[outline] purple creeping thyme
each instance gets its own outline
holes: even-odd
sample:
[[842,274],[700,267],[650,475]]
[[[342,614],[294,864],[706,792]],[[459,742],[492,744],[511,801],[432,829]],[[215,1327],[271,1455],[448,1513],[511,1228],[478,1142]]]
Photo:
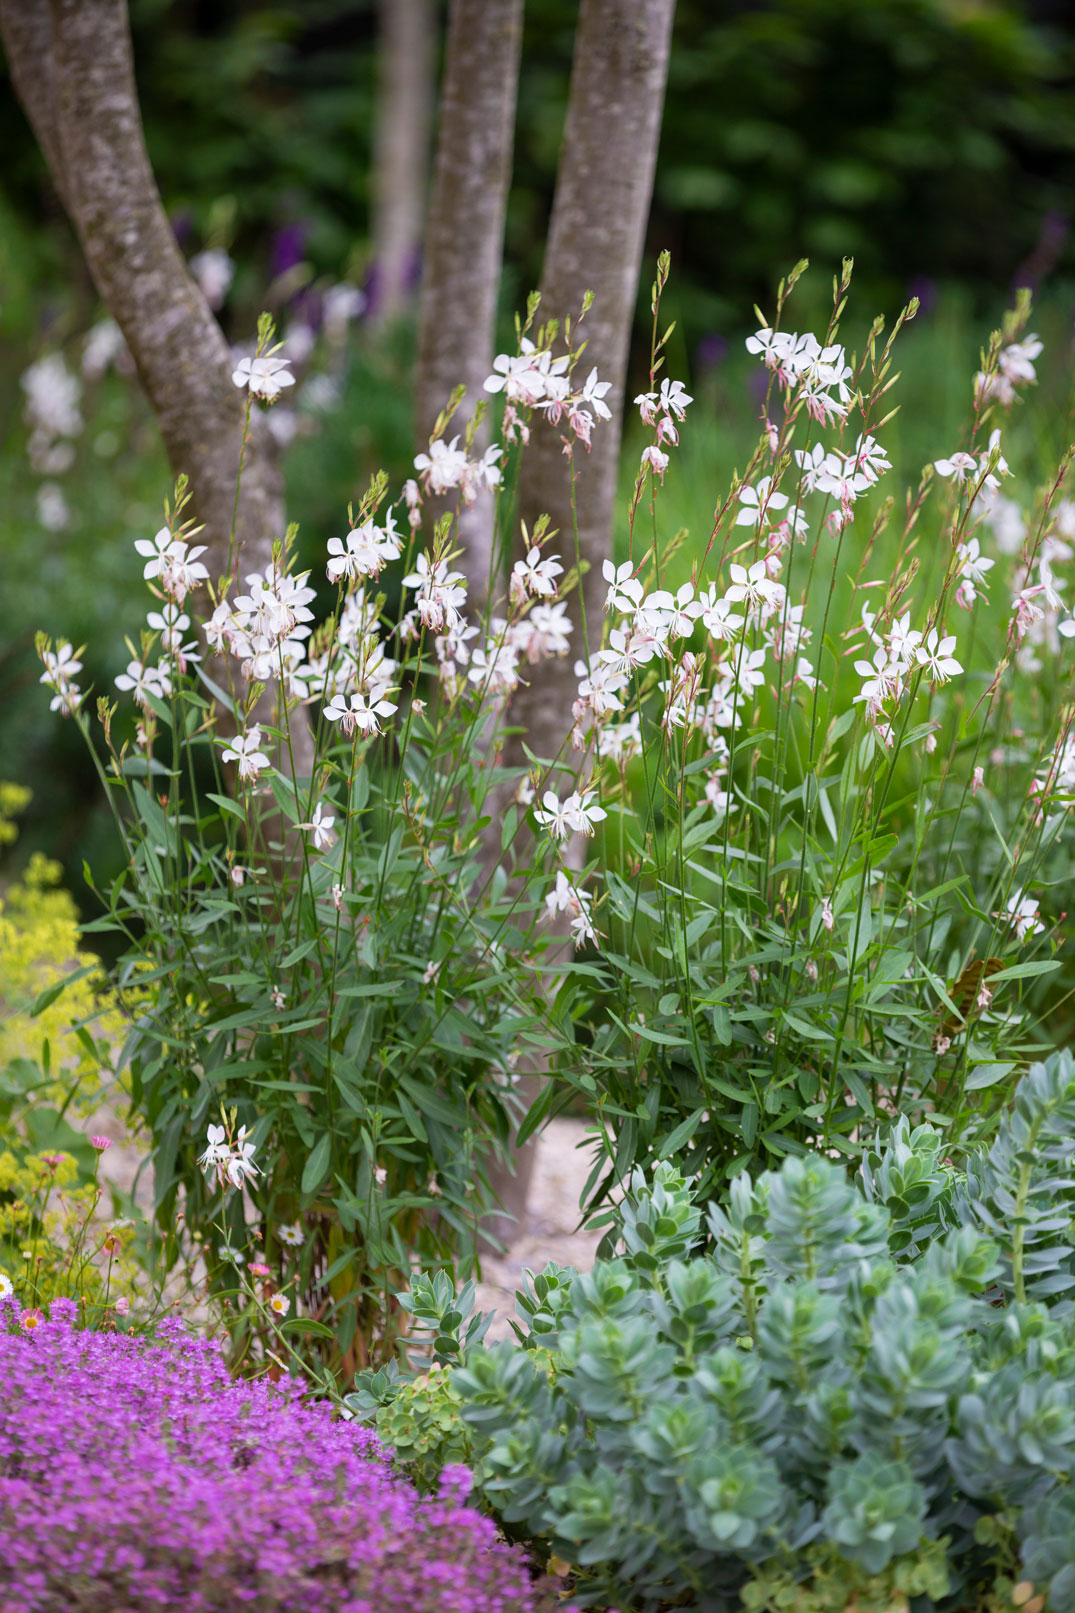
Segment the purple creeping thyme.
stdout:
[[494,1524],[465,1503],[471,1480],[466,1469],[446,1469],[438,1498],[425,1500],[391,1469],[387,1454],[370,1431],[336,1419],[327,1404],[305,1404],[297,1386],[230,1380],[216,1346],[189,1334],[178,1319],[161,1323],[156,1340],[74,1330],[75,1305],[58,1299],[32,1333],[21,1328],[19,1308],[7,1296],[0,1308],[0,1613],[121,1613],[174,1609],[197,1613],[246,1607],[267,1613],[541,1613],[555,1604],[555,1589],[533,1581],[521,1551],[498,1540]]

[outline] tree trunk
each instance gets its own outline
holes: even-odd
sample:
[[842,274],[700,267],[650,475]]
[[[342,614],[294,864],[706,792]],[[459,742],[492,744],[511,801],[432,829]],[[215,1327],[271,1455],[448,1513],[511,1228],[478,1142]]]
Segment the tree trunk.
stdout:
[[435,23],[431,0],[380,0],[379,77],[373,161],[373,260],[368,317],[378,324],[388,323],[405,308],[415,287],[425,205],[433,92],[433,51]]
[[[580,331],[588,341],[580,367],[583,378],[593,365],[611,388],[605,399],[613,417],[595,424],[590,455],[576,449],[575,513],[572,509],[571,462],[565,457],[560,432],[542,418],[532,422],[531,441],[522,458],[518,514],[530,530],[543,511],[561,536],[553,546],[569,568],[575,559],[575,521],[578,529],[578,557],[590,566],[572,606],[574,653],[544,663],[512,699],[510,714],[534,755],[550,761],[560,750],[571,727],[571,707],[578,688],[573,663],[600,645],[605,590],[601,561],[610,558],[628,353],[658,145],[675,0],[581,0],[574,51],[570,95],[541,284],[540,320],[577,318],[587,289],[595,295]],[[505,1243],[524,1217],[536,1146],[533,1140],[514,1152],[514,1174],[496,1164],[489,1173],[506,1215],[490,1224],[491,1233]],[[530,1071],[520,1086],[530,1102],[541,1090],[541,1072]],[[524,763],[520,740],[508,740],[507,761]]]
[[[245,400],[231,381],[232,361],[227,342],[182,257],[165,214],[148,159],[134,77],[126,0],[0,0],[0,24],[15,86],[77,233],[99,295],[121,328],[158,421],[172,468],[188,475],[212,577],[226,571]],[[267,423],[254,408],[238,511],[237,538],[243,550],[240,569],[266,566],[285,528],[282,479]]]
[[[417,442],[424,450],[437,417],[455,388],[464,384],[467,392],[450,430],[462,432],[482,395],[483,382],[491,370],[507,196],[510,176],[524,0],[452,0],[446,45],[434,181],[427,224],[420,308],[415,417]],[[465,551],[460,563],[475,604],[484,598],[492,568],[492,505],[486,493],[464,515],[459,528]]]
[[[593,305],[580,328],[587,344],[580,367],[583,377],[593,365],[612,388],[605,398],[613,417],[594,426],[591,453],[576,448],[575,516],[572,511],[570,462],[564,455],[560,432],[543,420],[535,421],[521,470],[520,515],[530,529],[539,513],[547,512],[561,536],[555,546],[569,565],[575,560],[574,522],[577,517],[579,557],[590,566],[582,585],[586,638],[579,603],[573,605],[574,643],[578,658],[599,646],[605,590],[601,562],[610,557],[628,354],[636,304],[642,250],[651,197],[667,73],[674,0],[581,0],[569,101],[541,287],[540,319],[577,317],[586,290],[594,291]],[[570,727],[570,712],[576,689],[572,656],[542,665],[540,674],[512,700],[512,717],[525,725],[531,751],[547,759],[556,754]]]

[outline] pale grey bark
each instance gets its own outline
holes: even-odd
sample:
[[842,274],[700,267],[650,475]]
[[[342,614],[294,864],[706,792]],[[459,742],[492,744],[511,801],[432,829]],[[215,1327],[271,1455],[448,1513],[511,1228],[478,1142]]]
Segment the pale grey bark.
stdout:
[[373,198],[372,223],[374,284],[369,317],[376,324],[388,323],[404,309],[410,298],[421,243],[426,201],[433,94],[433,56],[435,21],[431,0],[380,0],[379,77],[372,173]]
[[[232,363],[226,339],[182,258],[165,213],[147,157],[134,74],[126,0],[0,0],[0,24],[15,86],[77,233],[98,292],[123,332],[155,414],[174,472],[188,475],[212,576],[226,569],[242,428],[243,397],[231,382]],[[268,564],[273,541],[283,538],[285,527],[282,479],[268,425],[255,411],[243,478],[237,525],[241,572]]]
[[[574,50],[570,95],[541,284],[540,319],[576,320],[588,289],[595,298],[579,332],[588,340],[579,371],[581,380],[593,365],[612,388],[605,398],[613,417],[594,426],[591,453],[578,447],[574,513],[572,508],[571,473],[560,431],[541,418],[532,422],[531,441],[522,458],[518,514],[529,530],[544,511],[561,535],[551,546],[569,568],[576,561],[575,526],[577,518],[578,558],[589,565],[579,595],[572,596],[573,652],[566,659],[543,662],[511,701],[510,722],[521,725],[528,749],[549,761],[561,750],[571,726],[571,708],[578,687],[573,663],[599,647],[605,591],[601,561],[610,557],[623,417],[625,377],[666,85],[674,0],[581,0]],[[490,1179],[505,1212],[488,1229],[504,1243],[523,1219],[536,1153],[533,1140],[514,1152],[511,1170],[494,1165]],[[522,1093],[531,1102],[541,1089],[541,1071],[533,1070],[523,1078]],[[506,760],[519,764],[524,761],[520,740],[508,741]],[[518,555],[525,549],[518,529]]]
[[[437,417],[455,388],[463,384],[467,392],[450,430],[461,434],[483,396],[482,385],[491,370],[507,196],[510,176],[524,0],[452,0],[446,42],[433,187],[427,221],[420,308],[415,417],[417,442],[424,450]],[[490,499],[482,497],[464,515],[459,526],[464,552],[459,564],[467,578],[473,602],[483,599],[491,572],[493,528]]]
[[576,558],[574,528],[577,515],[578,555],[590,567],[571,609],[574,653],[565,660],[545,663],[512,703],[512,719],[525,725],[531,751],[548,759],[557,753],[568,730],[577,681],[572,671],[575,658],[584,658],[583,609],[590,652],[599,644],[603,615],[602,561],[610,557],[623,417],[625,379],[666,84],[674,0],[581,0],[568,109],[541,285],[540,318],[576,319],[587,289],[595,296],[579,333],[588,341],[579,372],[583,377],[593,365],[612,388],[605,398],[613,417],[594,426],[591,452],[576,448],[575,513],[572,509],[570,463],[564,454],[560,431],[537,419],[521,470],[520,515],[530,528],[540,512],[547,512],[561,535],[554,545],[570,567]]

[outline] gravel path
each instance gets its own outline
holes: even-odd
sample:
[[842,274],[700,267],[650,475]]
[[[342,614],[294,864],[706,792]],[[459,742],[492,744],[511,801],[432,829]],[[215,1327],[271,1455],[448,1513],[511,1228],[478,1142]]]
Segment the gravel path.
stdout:
[[[487,1339],[514,1338],[509,1322],[514,1313],[514,1292],[521,1284],[524,1267],[539,1273],[549,1261],[586,1270],[592,1266],[600,1233],[578,1230],[578,1204],[591,1164],[591,1151],[586,1145],[586,1129],[584,1121],[561,1118],[550,1122],[538,1141],[526,1227],[505,1255],[483,1259],[483,1279],[476,1297],[476,1309],[495,1313]],[[100,1176],[103,1184],[111,1183],[130,1194],[143,1156],[136,1141],[126,1136],[123,1124],[112,1109],[102,1108],[85,1123],[87,1133],[100,1132],[115,1139],[115,1145],[101,1157]],[[147,1212],[152,1206],[152,1173],[146,1169],[138,1182],[137,1201]]]
[[514,1313],[514,1291],[521,1286],[523,1267],[539,1273],[548,1261],[589,1271],[601,1233],[577,1229],[579,1199],[592,1163],[584,1121],[560,1118],[550,1122],[539,1139],[525,1230],[505,1256],[483,1260],[484,1281],[479,1285],[476,1308],[496,1313],[486,1338],[514,1338],[509,1322]]

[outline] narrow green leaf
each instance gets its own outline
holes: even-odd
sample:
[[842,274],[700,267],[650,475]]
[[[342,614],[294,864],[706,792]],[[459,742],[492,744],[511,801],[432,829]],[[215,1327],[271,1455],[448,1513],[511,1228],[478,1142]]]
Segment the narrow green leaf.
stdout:
[[313,1194],[324,1180],[330,1162],[332,1141],[331,1134],[325,1133],[320,1138],[306,1160],[301,1179],[301,1191],[304,1196]]

